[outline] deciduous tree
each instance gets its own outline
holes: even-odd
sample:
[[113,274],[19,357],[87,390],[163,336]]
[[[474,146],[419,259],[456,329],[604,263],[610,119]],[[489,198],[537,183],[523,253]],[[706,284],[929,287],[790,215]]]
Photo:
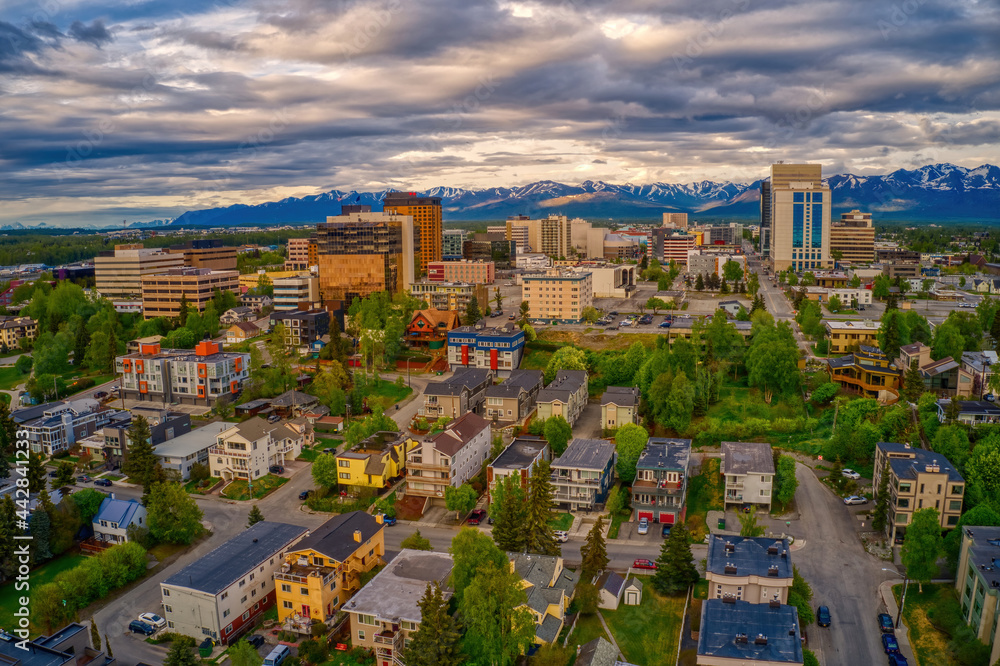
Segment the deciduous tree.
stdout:
[[938,511],[932,507],[915,511],[908,526],[901,552],[901,559],[910,578],[918,582],[918,589],[922,594],[922,584],[933,579],[938,573],[937,561],[941,554],[943,546],[943,540]]
[[192,498],[179,483],[160,482],[153,485],[147,504],[149,529],[154,538],[168,543],[189,544],[203,531],[201,524],[203,513]]
[[460,517],[460,515],[470,512],[474,509],[478,498],[476,491],[467,483],[457,487],[450,486],[446,487],[444,496],[447,510],[456,512],[456,522]]
[[328,488],[332,488],[336,486],[338,482],[338,473],[336,456],[328,453],[323,453],[317,456],[311,467],[311,473],[313,478],[317,485]]
[[463,527],[452,540],[449,550],[453,558],[453,564],[450,579],[455,598],[460,604],[466,589],[474,579],[480,567],[491,565],[498,568],[507,567],[509,562],[506,556],[486,533],[477,529]]
[[555,378],[558,371],[563,369],[570,370],[587,370],[587,361],[585,352],[581,349],[570,346],[564,346],[557,350],[549,360],[544,372],[544,380],[546,384],[551,383]]
[[533,617],[525,605],[527,600],[520,576],[510,569],[505,557],[503,563],[487,562],[480,565],[459,603],[459,609],[463,623],[467,628],[464,644],[465,650],[473,663],[500,666],[510,666],[534,641],[535,625]]
[[188,643],[180,641],[174,641],[164,660],[164,666],[198,666],[199,662]]
[[756,509],[752,508],[749,512],[739,512],[740,530],[740,536],[747,537],[753,537],[762,536],[765,531],[765,527],[758,524],[758,514]]
[[229,660],[232,666],[261,666],[263,661],[256,648],[249,644],[246,639],[241,639],[239,642],[229,648],[228,653]]
[[572,435],[572,428],[563,416],[557,415],[546,419],[544,429],[544,436],[551,448],[553,457],[561,456],[566,449],[568,443]]
[[649,438],[648,434],[644,428],[636,424],[628,423],[619,428],[615,435],[617,457],[616,470],[619,478],[623,483],[631,484],[635,477],[636,469],[636,464]]
[[433,550],[433,546],[428,539],[422,536],[419,530],[417,530],[402,540],[400,547],[417,550],[428,551]]
[[778,460],[775,479],[773,499],[783,507],[787,507],[794,497],[798,482],[796,476],[796,463],[793,457],[786,455],[781,455]]

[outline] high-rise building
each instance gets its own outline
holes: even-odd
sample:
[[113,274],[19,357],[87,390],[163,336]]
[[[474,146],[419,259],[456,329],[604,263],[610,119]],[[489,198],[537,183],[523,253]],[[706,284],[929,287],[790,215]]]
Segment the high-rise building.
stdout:
[[463,259],[475,261],[493,261],[497,270],[509,270],[515,268],[517,261],[517,246],[514,241],[502,240],[489,240],[480,238],[483,234],[476,234],[474,238],[466,240],[463,244]]
[[230,270],[237,270],[237,249],[233,246],[224,246],[220,239],[196,239],[180,245],[172,246],[167,249],[167,253],[183,255],[185,266],[196,268],[205,268],[219,271]]
[[765,180],[761,182],[760,191],[760,240],[759,249],[762,257],[768,257],[770,253],[771,225],[771,185],[769,180]]
[[463,244],[466,238],[466,232],[463,230],[452,229],[443,231],[442,252],[442,258],[445,260],[457,260],[462,258],[463,252]]
[[290,238],[287,242],[287,255],[284,267],[287,270],[302,270],[306,269],[310,266],[309,259],[309,252],[310,238]]
[[583,310],[593,305],[593,278],[591,272],[560,271],[556,268],[539,275],[525,275],[522,280],[522,300],[530,304],[529,318],[564,323],[578,323],[582,320]]
[[281,278],[272,281],[274,306],[275,311],[294,310],[302,308],[309,309],[318,306],[320,302],[319,291],[319,278],[308,274],[298,276]]
[[326,218],[328,222],[318,224],[313,240],[316,248],[321,300],[351,301],[356,296],[362,298],[377,291],[387,291],[391,294],[407,290],[414,279],[415,233],[413,219],[409,215],[389,213],[354,212]]
[[529,225],[530,219],[526,216],[509,217],[506,223],[506,232],[505,239],[509,241],[514,241],[517,248],[523,253],[532,251],[540,251],[540,247],[538,250],[531,249],[530,240]]
[[116,245],[114,251],[100,253],[94,260],[95,268],[96,290],[104,297],[109,299],[124,298],[141,295],[142,291],[142,276],[166,272],[169,268],[184,267],[184,255],[177,253],[172,254],[159,249],[145,248],[140,244]]
[[663,217],[662,226],[667,227],[671,227],[681,229],[687,229],[688,225],[688,213],[663,213]]
[[549,256],[566,258],[570,255],[571,237],[572,237],[570,220],[567,216],[551,215],[546,218],[538,221],[531,240],[533,248],[537,243],[539,251]]
[[182,296],[190,308],[202,312],[213,297],[216,290],[239,293],[238,279],[240,274],[235,270],[213,270],[206,268],[185,268],[170,268],[164,273],[144,275],[141,280],[144,319],[153,319],[159,317],[174,318],[179,315]]
[[822,181],[822,167],[818,164],[779,164],[772,165],[770,178],[771,212],[771,230],[770,267],[776,272],[790,268],[796,271],[806,271],[830,267],[831,191]]
[[441,197],[421,197],[413,193],[392,192],[386,195],[383,204],[383,212],[399,215],[410,216],[419,237],[419,273],[426,273],[427,262],[442,260],[443,231]]
[[854,263],[871,263],[875,261],[874,239],[875,231],[872,225],[872,217],[870,213],[864,213],[858,210],[853,210],[848,213],[843,213],[839,221],[833,223],[830,232],[830,252],[839,251],[843,257],[839,260]]

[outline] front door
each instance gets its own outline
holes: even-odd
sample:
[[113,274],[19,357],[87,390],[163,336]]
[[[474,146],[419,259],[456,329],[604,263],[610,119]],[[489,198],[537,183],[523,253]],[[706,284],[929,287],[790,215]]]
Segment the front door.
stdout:
[[310,606],[306,604],[302,604],[302,610],[301,614],[305,617],[310,617]]

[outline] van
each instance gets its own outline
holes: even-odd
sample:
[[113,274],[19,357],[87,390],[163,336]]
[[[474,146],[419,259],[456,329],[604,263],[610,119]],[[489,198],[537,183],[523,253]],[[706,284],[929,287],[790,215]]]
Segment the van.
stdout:
[[288,647],[284,645],[277,645],[266,657],[263,662],[263,666],[280,666],[290,655],[290,651]]

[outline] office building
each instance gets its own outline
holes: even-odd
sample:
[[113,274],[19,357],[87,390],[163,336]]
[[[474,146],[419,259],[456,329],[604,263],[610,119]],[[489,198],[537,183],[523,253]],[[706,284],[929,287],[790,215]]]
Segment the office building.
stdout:
[[843,213],[839,221],[833,223],[830,232],[830,253],[838,251],[842,254],[840,261],[855,264],[869,264],[875,261],[874,241],[875,235],[871,213],[864,213],[856,209],[847,213]]
[[287,240],[286,251],[287,254],[284,266],[285,270],[308,270],[310,265],[309,260],[310,253],[309,248],[311,242],[309,238],[291,238]]
[[470,367],[493,370],[498,376],[506,377],[519,367],[525,344],[525,334],[517,327],[510,323],[497,327],[461,326],[447,333],[448,359],[451,370],[456,371],[460,368]]
[[662,226],[680,229],[687,229],[688,225],[688,213],[663,213],[662,218]]
[[[495,280],[495,263],[491,261],[478,261],[458,260],[452,261],[429,262],[427,269],[427,280],[434,282],[456,282],[491,285]],[[485,308],[485,303],[480,305]]]
[[519,250],[514,240],[491,240],[487,238],[477,238],[482,235],[477,233],[475,238],[467,238],[463,244],[462,259],[474,261],[493,261],[497,270],[510,270],[515,268]]
[[632,488],[632,505],[635,511],[636,520],[644,518],[651,523],[674,524],[681,521],[684,511],[691,451],[691,439],[680,439],[650,438],[636,463],[636,476]]
[[699,245],[726,245],[740,247],[743,242],[743,225],[738,223],[730,223],[725,225],[713,225],[698,228],[702,233],[702,239]]
[[519,253],[524,252],[540,252],[540,248],[532,248],[530,237],[530,219],[527,215],[509,216],[505,224],[505,240],[512,241],[515,243]]
[[593,298],[630,298],[636,292],[636,277],[637,265],[591,265],[585,264],[571,269],[577,273],[591,273]]
[[146,248],[141,244],[116,245],[114,251],[101,253],[94,259],[96,288],[102,297],[110,299],[121,299],[142,295],[142,276],[166,272],[169,268],[182,268],[185,264],[183,254],[171,253],[160,249]]
[[223,352],[219,344],[209,341],[202,341],[192,350],[161,349],[160,343],[141,344],[138,352],[116,357],[116,373],[122,377],[121,388],[124,399],[142,401],[172,402],[213,407],[218,399],[224,398],[234,402],[249,374],[250,354]]
[[470,412],[449,423],[443,432],[423,438],[406,455],[407,483],[407,494],[443,500],[446,487],[457,488],[479,474],[490,453],[492,442],[490,423],[478,414]]
[[442,259],[445,261],[450,261],[462,259],[463,255],[463,246],[466,239],[466,232],[463,230],[452,229],[443,231],[442,242]]
[[1000,527],[990,526],[969,526],[964,526],[955,586],[960,600],[963,619],[973,630],[976,638],[986,645],[991,647],[990,656],[986,663],[994,664],[1000,661],[1000,638],[997,634],[998,621],[1000,621],[1000,568],[996,564],[1000,556]]
[[759,245],[761,257],[766,258],[770,256],[771,232],[771,185],[769,180],[766,179],[761,182],[760,191],[760,202],[759,235],[760,241]]
[[689,252],[697,246],[697,239],[695,235],[677,231],[666,227],[658,227],[651,230],[647,251],[647,255],[650,260],[657,259],[664,267],[673,261],[680,265],[686,265]]
[[234,270],[215,270],[207,268],[171,268],[161,273],[145,275],[141,278],[143,313],[145,319],[152,319],[160,317],[175,318],[179,316],[181,300],[184,299],[191,310],[203,312],[206,306],[212,299],[217,289],[223,292],[238,292],[238,272]]
[[557,269],[551,269],[542,274],[524,276],[522,280],[522,300],[530,304],[529,318],[559,323],[579,323],[582,319],[584,309],[593,305],[593,278],[590,272],[564,271]]
[[315,246],[321,299],[351,302],[355,297],[363,298],[374,292],[387,291],[392,294],[407,290],[415,278],[415,231],[413,218],[406,214],[353,212],[327,218],[327,222],[318,224],[310,247]]
[[721,473],[725,481],[725,505],[758,505],[766,511],[770,511],[773,480],[775,472],[771,446],[767,443],[753,442],[722,442]]
[[573,438],[561,456],[551,463],[551,481],[555,488],[553,502],[569,511],[592,510],[599,504],[604,503],[614,479],[614,470],[617,457],[614,443],[609,440]]
[[302,275],[301,276],[281,278],[272,280],[273,290],[273,303],[275,311],[281,311],[318,308],[321,304],[319,284],[319,276]]
[[465,316],[469,303],[474,296],[476,298],[480,312],[483,313],[489,302],[489,291],[485,285],[460,282],[435,282],[428,280],[423,280],[413,283],[410,287],[410,292],[413,297],[426,303],[429,308],[441,310],[453,310],[458,312],[461,317]]
[[267,475],[271,466],[285,464],[294,460],[302,450],[302,446],[313,442],[312,427],[305,418],[270,423],[258,415],[238,424],[232,425],[218,435],[217,441],[209,450],[209,462],[212,476],[227,482],[242,480],[251,482]]
[[603,240],[603,258],[607,261],[613,261],[621,259],[634,259],[639,260],[647,251],[647,241],[639,241],[635,237],[608,233]]
[[443,233],[441,197],[422,197],[413,193],[391,192],[386,195],[383,201],[383,209],[385,213],[401,216],[408,216],[412,219],[413,227],[419,239],[419,273],[426,273],[428,263],[442,260],[442,249]]
[[166,252],[173,254],[180,254],[184,259],[184,265],[189,267],[209,269],[215,271],[237,271],[237,248],[233,246],[224,246],[220,239],[195,239],[182,244],[169,247]]
[[771,165],[770,187],[771,205],[771,244],[769,262],[774,273],[790,268],[796,271],[810,271],[830,266],[831,193],[829,188],[822,183],[821,164],[782,164]]

